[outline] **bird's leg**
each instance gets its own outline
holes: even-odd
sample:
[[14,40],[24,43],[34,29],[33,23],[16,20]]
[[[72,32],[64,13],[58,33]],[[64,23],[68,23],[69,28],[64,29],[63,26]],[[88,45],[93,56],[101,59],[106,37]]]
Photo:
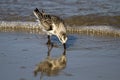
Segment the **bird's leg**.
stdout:
[[48,34],[48,40],[47,44],[48,48],[48,52],[47,57],[49,58],[50,57],[50,53],[53,47],[53,43],[51,43],[50,36]]
[[66,55],[66,49],[64,49],[63,55]]
[[53,46],[52,42],[49,46],[48,44],[48,53],[47,55],[49,58],[50,54],[50,53],[53,47]]
[[64,43],[63,46],[64,46],[64,50],[66,50],[66,43]]
[[48,42],[45,44],[50,45],[51,44],[50,35],[48,35]]

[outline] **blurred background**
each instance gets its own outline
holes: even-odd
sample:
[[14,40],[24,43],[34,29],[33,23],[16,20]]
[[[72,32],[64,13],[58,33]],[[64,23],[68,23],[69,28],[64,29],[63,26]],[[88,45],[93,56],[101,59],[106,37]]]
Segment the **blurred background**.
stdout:
[[[65,19],[66,19],[66,22],[73,24],[79,25],[98,24],[110,24],[112,22],[113,24],[111,25],[116,24],[118,27],[120,24],[120,0],[0,0],[0,20],[3,21],[35,21],[35,18],[32,11],[36,8],[45,10],[47,13],[56,15],[60,16]],[[81,22],[80,24],[80,21],[84,21],[84,22]],[[76,21],[79,21],[79,24],[78,22]],[[103,21],[100,20],[102,19]],[[86,23],[84,23],[85,21]],[[73,21],[70,21],[71,20]],[[98,22],[95,22],[96,21]]]

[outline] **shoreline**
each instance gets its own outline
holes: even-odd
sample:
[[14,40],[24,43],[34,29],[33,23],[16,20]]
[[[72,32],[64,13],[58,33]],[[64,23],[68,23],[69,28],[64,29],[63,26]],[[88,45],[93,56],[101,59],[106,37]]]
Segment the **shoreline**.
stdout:
[[[63,18],[63,19],[67,25],[74,26],[72,25],[77,26],[84,26],[99,25],[114,26],[118,27],[119,29],[120,27],[120,15],[112,16],[96,15],[98,14],[93,14],[89,15],[82,15],[84,16],[80,15],[77,15],[69,17]],[[34,17],[24,17],[16,16],[18,17],[13,16],[12,17],[2,18],[1,17],[1,21],[6,21],[11,22],[9,21],[18,22],[23,22],[21,21],[26,22],[36,22],[36,18]]]
[[[107,36],[116,37],[120,37],[120,29],[115,27],[115,26],[100,25],[90,26],[70,26],[68,24],[66,28],[68,33],[79,34],[84,34],[94,36]],[[0,32],[23,32],[32,33],[36,33],[41,34],[42,32],[37,22],[22,22],[18,21],[20,22],[14,21],[0,21]]]

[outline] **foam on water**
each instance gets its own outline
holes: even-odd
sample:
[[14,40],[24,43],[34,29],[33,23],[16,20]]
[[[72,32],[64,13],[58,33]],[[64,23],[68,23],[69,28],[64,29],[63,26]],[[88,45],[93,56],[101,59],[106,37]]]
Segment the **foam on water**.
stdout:
[[0,27],[19,27],[17,26],[22,27],[34,27],[32,28],[37,27],[38,27],[38,24],[35,22],[23,22],[17,21],[19,22],[11,21],[13,22],[5,21],[0,21]]
[[3,32],[23,32],[36,33],[40,33],[41,32],[40,27],[39,27],[37,22],[23,22],[17,21],[19,22],[11,21],[12,22],[6,21],[0,21],[0,31]]
[[[113,26],[107,26],[103,25],[97,26],[93,25],[95,26],[67,26],[67,31],[70,33],[77,33],[81,34],[94,35],[105,36],[109,36],[120,37],[120,29],[113,28],[115,27]],[[17,31],[21,32],[19,31],[23,32],[22,31],[26,32],[35,33],[40,33],[41,31],[39,26],[37,22],[26,22],[28,21],[24,22],[22,22],[18,21],[20,22],[13,21],[9,22],[11,21],[0,21],[0,31],[3,32],[10,32]]]

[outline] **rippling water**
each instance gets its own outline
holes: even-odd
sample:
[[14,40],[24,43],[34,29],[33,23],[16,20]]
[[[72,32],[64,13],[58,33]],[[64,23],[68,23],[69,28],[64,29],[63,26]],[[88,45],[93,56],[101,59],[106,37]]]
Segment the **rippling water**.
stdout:
[[[1,22],[6,21],[12,22],[13,21],[22,21],[20,22],[26,21],[30,21],[35,22],[36,20],[34,14],[33,16],[33,11],[37,6],[37,8],[45,10],[47,13],[57,15],[63,18],[68,25],[73,26],[88,26],[90,25],[95,26],[100,25],[105,26],[103,25],[112,26],[114,28],[120,28],[120,1],[118,0],[56,0],[36,0],[0,0],[0,20]],[[0,23],[0,27],[2,26]],[[16,25],[16,24],[17,23],[13,24]],[[8,23],[7,25],[9,25]],[[26,23],[27,25],[27,22]]]
[[[42,76],[43,76],[41,80],[88,80],[119,80],[120,78],[119,73],[120,75],[120,38],[104,37],[96,37],[80,35],[75,34],[71,34],[68,38],[69,38],[67,45],[66,58],[67,56],[67,64],[65,69],[59,72],[59,74],[53,75],[47,75],[43,74]],[[3,80],[40,80],[40,78],[41,74],[39,73],[35,78],[33,72],[36,65],[37,64],[45,59],[46,59],[47,51],[48,49],[46,44],[45,46],[46,40],[47,42],[47,37],[45,37],[45,35],[32,34],[18,33],[9,33],[5,32],[7,33],[0,33],[0,79]],[[50,53],[52,57],[61,57],[63,48],[61,44],[60,43],[59,47],[55,48],[54,47]],[[54,41],[54,39],[51,40]]]
[[63,17],[68,17],[76,15],[88,15],[95,14],[100,15],[115,16],[120,14],[120,0],[56,0],[58,1],[54,0],[0,0],[0,19],[3,20],[10,20],[15,19],[20,20],[18,19],[22,20],[26,20],[27,17],[27,20],[32,19],[34,18],[32,17],[34,17],[32,12],[36,7],[40,9],[44,9],[47,12],[51,14],[54,14],[59,15]]

